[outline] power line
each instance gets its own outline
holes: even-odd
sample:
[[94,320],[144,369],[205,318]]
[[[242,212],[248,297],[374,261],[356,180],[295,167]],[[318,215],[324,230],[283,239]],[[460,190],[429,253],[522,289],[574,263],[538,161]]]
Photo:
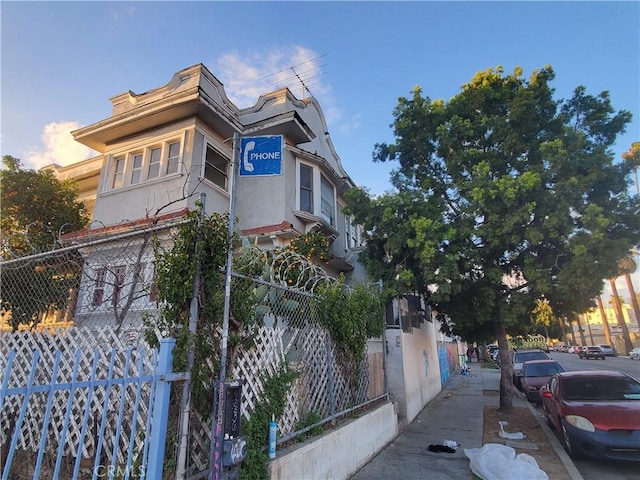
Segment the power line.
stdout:
[[305,99],[305,92],[312,97],[314,96],[310,89],[310,87],[321,83],[317,80],[311,83],[310,80],[317,79],[325,73],[322,70],[327,64],[316,66],[300,72],[295,69],[327,55],[326,53],[313,58],[274,73],[259,78],[258,81],[270,78],[285,72],[291,71],[293,75],[284,78],[271,83],[269,86],[281,85],[292,90],[293,90],[293,86],[289,84],[292,82],[299,83],[302,87],[302,98]]

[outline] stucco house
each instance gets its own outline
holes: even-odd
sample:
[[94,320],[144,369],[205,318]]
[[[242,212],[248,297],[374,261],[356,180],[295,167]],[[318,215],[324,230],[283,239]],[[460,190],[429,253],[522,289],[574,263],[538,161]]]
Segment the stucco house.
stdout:
[[[112,114],[107,118],[72,132],[74,139],[101,154],[85,163],[87,168],[52,167],[58,176],[76,173],[92,178],[96,193],[84,192],[92,208],[92,223],[88,230],[67,236],[66,241],[110,235],[151,220],[174,221],[188,210],[195,210],[201,194],[205,194],[205,213],[229,212],[234,138],[280,136],[282,143],[281,163],[277,175],[234,175],[235,215],[238,220],[238,228],[251,243],[267,249],[282,247],[301,234],[320,231],[330,240],[334,258],[323,266],[328,274],[364,278],[364,273],[357,261],[357,254],[363,245],[362,229],[343,213],[343,194],[355,184],[343,167],[333,145],[322,109],[315,98],[297,99],[287,87],[262,95],[252,107],[240,109],[229,100],[221,82],[201,63],[176,72],[166,85],[139,94],[129,91],[112,97]],[[139,285],[148,285],[152,275],[150,258],[143,258],[136,268],[124,262],[122,252],[131,245],[127,241],[117,241],[108,246],[93,246],[83,249],[86,265],[76,313],[76,321],[96,321],[110,309],[105,299],[119,296],[119,289],[134,276],[139,277]],[[108,253],[116,264],[106,267],[104,260],[91,261],[97,252]],[[154,303],[148,295],[144,303],[133,302],[143,310]]]

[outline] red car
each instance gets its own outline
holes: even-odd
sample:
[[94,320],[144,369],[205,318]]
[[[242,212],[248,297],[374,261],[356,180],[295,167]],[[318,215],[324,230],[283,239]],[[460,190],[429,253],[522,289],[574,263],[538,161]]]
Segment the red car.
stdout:
[[559,363],[554,360],[535,360],[523,362],[521,382],[522,390],[525,394],[528,400],[533,403],[540,402],[541,400],[539,391],[541,387],[545,385],[554,374],[566,371]]
[[622,372],[606,371],[575,371],[555,374],[540,391],[544,413],[549,426],[557,432],[567,452],[574,458],[589,457],[604,459],[640,462],[640,382]]

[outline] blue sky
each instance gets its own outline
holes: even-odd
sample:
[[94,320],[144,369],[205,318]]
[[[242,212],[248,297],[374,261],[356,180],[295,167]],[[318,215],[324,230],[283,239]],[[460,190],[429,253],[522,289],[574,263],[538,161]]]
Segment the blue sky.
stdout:
[[0,5],[1,25],[1,152],[22,158],[28,167],[39,167],[49,163],[67,164],[87,157],[92,153],[71,142],[70,130],[102,120],[111,114],[110,98],[128,90],[140,93],[166,84],[175,72],[201,62],[224,84],[227,95],[240,107],[252,106],[260,94],[286,84],[300,98],[303,91],[293,78],[292,65],[322,106],[334,145],[349,176],[376,195],[388,189],[390,165],[371,162],[375,142],[392,142],[392,113],[399,97],[408,96],[416,84],[432,99],[453,97],[477,71],[501,65],[507,73],[520,65],[527,76],[535,69],[551,65],[557,74],[553,84],[557,98],[568,98],[576,86],[584,85],[590,95],[609,90],[614,108],[630,110],[635,118],[613,148],[617,158],[640,138],[640,2],[340,2],[58,2],[2,1]]

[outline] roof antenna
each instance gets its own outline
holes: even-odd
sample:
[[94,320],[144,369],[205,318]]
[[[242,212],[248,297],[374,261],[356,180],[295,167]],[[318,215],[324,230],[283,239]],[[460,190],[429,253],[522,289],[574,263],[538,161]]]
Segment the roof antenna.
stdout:
[[290,68],[300,82],[302,86],[302,100],[305,100],[305,91],[308,92],[309,96],[313,97],[313,95],[303,80],[298,74],[295,70],[293,66]]

